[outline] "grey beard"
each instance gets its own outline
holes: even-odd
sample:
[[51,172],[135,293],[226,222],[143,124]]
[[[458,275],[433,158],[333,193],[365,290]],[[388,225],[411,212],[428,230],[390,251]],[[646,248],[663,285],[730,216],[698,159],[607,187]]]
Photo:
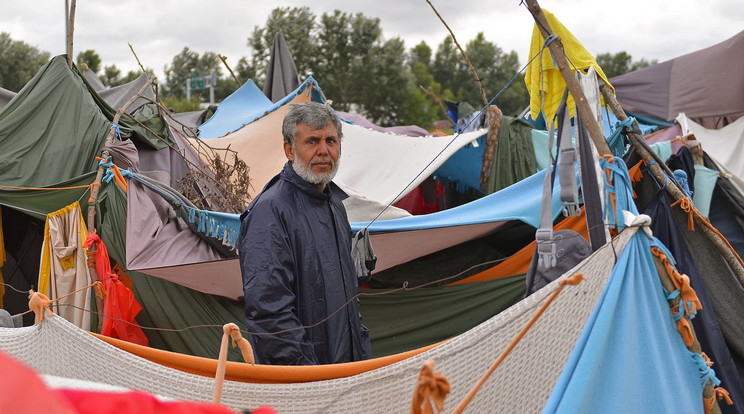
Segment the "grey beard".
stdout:
[[330,157],[328,157],[322,161],[331,163],[332,167],[330,172],[319,174],[314,173],[308,164],[297,158],[292,162],[292,166],[295,172],[304,180],[311,184],[316,185],[322,184],[324,187],[333,180],[339,165],[339,161],[334,162]]

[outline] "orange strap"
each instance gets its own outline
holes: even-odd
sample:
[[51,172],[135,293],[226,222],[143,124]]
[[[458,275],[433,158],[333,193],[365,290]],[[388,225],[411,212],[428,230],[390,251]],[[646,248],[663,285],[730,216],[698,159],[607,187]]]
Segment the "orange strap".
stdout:
[[559,286],[546,300],[543,304],[507,347],[473,388],[454,410],[452,414],[461,414],[476,394],[480,388],[495,370],[521,340],[530,328],[531,328],[566,285],[576,285],[581,282],[584,278],[582,273],[578,273],[558,281]]
[[694,231],[694,220],[693,211],[695,211],[694,206],[692,202],[689,197],[685,197],[678,200],[671,204],[671,207],[679,206],[684,212],[688,213],[688,230]]
[[[676,321],[678,329],[687,347],[691,347],[694,340],[691,326],[688,319],[690,315],[696,313],[702,306],[694,290],[691,286],[689,277],[678,272],[671,263],[663,252],[655,246],[651,246],[652,253],[660,259],[675,288],[680,292],[680,298],[685,312],[683,316]],[[678,310],[676,307],[671,310],[674,315],[678,314]]]
[[445,375],[438,371],[434,371],[435,362],[432,360],[428,360],[424,364],[420,372],[416,387],[415,386],[410,413],[413,414],[433,414],[434,410],[432,406],[436,407],[438,413],[444,409],[444,401],[450,390],[450,384],[448,379]]
[[721,387],[714,388],[714,394],[710,397],[704,399],[704,414],[710,414],[715,401],[718,400],[724,399],[728,405],[733,405],[733,402],[729,396],[729,392]]

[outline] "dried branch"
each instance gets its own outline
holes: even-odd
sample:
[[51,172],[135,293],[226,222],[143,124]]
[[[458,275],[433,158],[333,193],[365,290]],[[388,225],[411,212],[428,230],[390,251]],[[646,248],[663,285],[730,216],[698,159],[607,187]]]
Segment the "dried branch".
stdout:
[[450,28],[436,9],[430,0],[426,0],[442,23],[443,23],[449,32],[455,44],[458,48],[465,60],[476,81],[482,96],[483,104],[488,106],[488,100],[480,79],[465,52],[458,42],[454,34]]

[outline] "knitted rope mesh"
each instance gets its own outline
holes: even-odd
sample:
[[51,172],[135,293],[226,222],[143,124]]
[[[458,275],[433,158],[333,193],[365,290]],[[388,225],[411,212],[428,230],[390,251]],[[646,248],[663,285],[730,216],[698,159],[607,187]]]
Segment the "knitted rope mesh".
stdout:
[[[452,387],[445,404],[445,412],[451,412],[558,285],[554,282],[487,321],[439,346],[415,356],[387,366],[350,377],[316,382],[288,384],[259,384],[225,381],[221,403],[238,411],[268,405],[283,413],[407,412],[418,374],[425,361],[431,359],[436,360],[436,369],[447,375]],[[607,244],[566,274],[583,273],[586,280],[579,285],[567,287],[555,300],[483,386],[468,407],[467,412],[539,412],[545,404],[612,270],[612,264],[636,229],[626,229],[615,239],[614,246]],[[90,381],[144,391],[169,398],[196,401],[211,401],[214,379],[186,373],[154,363],[110,345],[58,317],[46,317],[40,325],[22,328],[0,328],[0,349],[27,364],[41,374]]]

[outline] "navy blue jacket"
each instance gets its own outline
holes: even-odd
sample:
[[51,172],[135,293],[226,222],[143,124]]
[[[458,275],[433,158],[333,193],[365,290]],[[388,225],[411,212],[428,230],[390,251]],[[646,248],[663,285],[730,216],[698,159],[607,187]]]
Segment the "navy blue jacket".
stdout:
[[[350,362],[370,358],[369,332],[362,324],[358,299],[351,300],[357,293],[358,283],[351,256],[351,231],[346,212],[341,202],[347,195],[332,182],[322,192],[298,176],[288,161],[280,173],[271,180],[241,216],[241,228],[238,244],[245,299],[246,324],[249,332],[264,333],[284,332],[276,335],[249,335],[258,363],[277,365],[302,365]],[[319,323],[335,313],[327,322]]]

